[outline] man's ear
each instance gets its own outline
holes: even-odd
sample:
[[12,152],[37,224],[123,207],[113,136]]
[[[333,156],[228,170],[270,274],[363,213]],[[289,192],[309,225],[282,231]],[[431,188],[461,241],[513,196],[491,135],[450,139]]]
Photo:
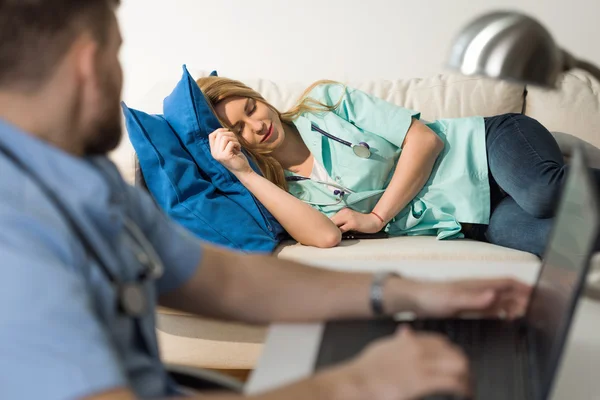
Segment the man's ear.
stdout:
[[82,87],[96,87],[98,84],[98,69],[97,65],[98,61],[99,45],[88,33],[83,33],[77,40],[73,47],[73,54],[75,65],[75,72],[77,75],[77,79]]
[[100,86],[98,71],[99,44],[88,34],[84,33],[77,40],[72,49],[73,65],[73,71],[76,84],[77,100],[79,109],[82,114],[80,116],[86,122],[98,104],[100,96],[99,90]]

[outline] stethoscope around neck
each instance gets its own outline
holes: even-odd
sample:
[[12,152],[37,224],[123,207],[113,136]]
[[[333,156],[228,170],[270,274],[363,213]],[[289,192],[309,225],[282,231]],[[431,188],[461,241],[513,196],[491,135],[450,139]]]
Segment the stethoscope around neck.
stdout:
[[313,203],[325,206],[328,205],[336,205],[342,202],[346,194],[355,192],[341,185],[331,182],[327,182],[298,175],[294,175],[292,176],[288,176],[285,178],[287,182],[296,182],[309,181],[328,187],[334,187],[333,194],[336,198],[336,201],[332,203]]
[[150,310],[150,303],[144,286],[146,282],[157,279],[163,274],[164,268],[163,263],[151,244],[137,225],[129,218],[124,218],[124,226],[130,240],[132,250],[136,258],[143,268],[137,275],[135,280],[129,281],[123,281],[118,278],[105,263],[71,214],[49,186],[44,183],[41,179],[14,154],[0,142],[0,152],[7,156],[13,164],[27,174],[46,195],[51,202],[55,205],[63,216],[73,232],[80,241],[89,257],[95,261],[102,272],[115,289],[117,301],[117,312],[133,318],[139,318],[147,314]]
[[[321,205],[336,205],[343,201],[344,197],[347,193],[354,193],[354,191],[333,182],[327,182],[297,175],[285,177],[287,182],[295,182],[310,181],[328,187],[334,187],[333,195],[337,197],[334,203],[318,204]],[[361,142],[358,144],[352,144],[352,143],[337,137],[320,128],[315,124],[311,122],[311,130],[318,132],[324,136],[344,145],[351,148],[356,156],[366,159],[370,157],[371,153],[369,145],[365,142]]]
[[370,146],[365,142],[359,142],[358,144],[354,144],[350,142],[335,136],[318,127],[315,123],[311,123],[311,130],[318,132],[322,135],[331,139],[339,143],[351,148],[356,156],[360,158],[366,159],[370,158],[371,154]]

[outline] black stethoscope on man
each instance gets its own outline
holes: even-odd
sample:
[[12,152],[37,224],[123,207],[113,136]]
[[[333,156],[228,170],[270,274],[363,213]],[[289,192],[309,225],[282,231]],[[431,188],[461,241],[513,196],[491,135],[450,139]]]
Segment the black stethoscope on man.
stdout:
[[138,275],[137,280],[127,282],[119,280],[106,265],[75,220],[52,190],[29,168],[13,153],[0,142],[0,152],[7,156],[9,160],[31,178],[59,210],[76,236],[81,242],[87,254],[95,260],[105,276],[116,290],[118,311],[126,316],[134,318],[140,318],[149,312],[149,303],[144,286],[147,282],[157,279],[163,274],[164,268],[161,260],[151,244],[136,224],[130,218],[125,218],[124,224],[125,230],[131,239],[132,249],[138,261],[144,268]]

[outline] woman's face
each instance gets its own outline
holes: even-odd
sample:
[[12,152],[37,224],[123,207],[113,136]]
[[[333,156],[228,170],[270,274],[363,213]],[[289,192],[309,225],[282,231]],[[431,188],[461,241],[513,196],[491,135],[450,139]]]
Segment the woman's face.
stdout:
[[270,150],[274,150],[283,142],[285,135],[282,123],[276,111],[267,106],[266,104],[252,98],[238,97],[234,97],[221,101],[216,105],[215,110],[221,120],[226,123],[235,134],[242,137],[252,148]]

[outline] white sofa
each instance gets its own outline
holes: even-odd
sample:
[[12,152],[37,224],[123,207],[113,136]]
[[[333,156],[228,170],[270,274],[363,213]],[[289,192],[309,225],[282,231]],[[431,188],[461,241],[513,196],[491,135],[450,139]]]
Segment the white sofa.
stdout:
[[[443,117],[459,117],[477,115],[488,116],[511,112],[523,112],[537,119],[552,131],[563,132],[555,135],[567,158],[576,137],[587,142],[586,149],[594,165],[600,166],[600,158],[595,147],[600,147],[600,84],[582,72],[576,71],[564,75],[557,90],[550,91],[529,87],[527,97],[524,96],[524,86],[476,78],[451,75],[440,75],[432,78],[385,81],[351,82],[346,83],[397,104],[420,111],[425,121]],[[163,358],[170,363],[217,369],[245,370],[253,368],[260,352],[265,333],[265,327],[252,327],[207,320],[169,310],[161,310],[158,315],[159,337]],[[481,260],[483,269],[486,261],[507,260],[537,262],[537,258],[530,254],[493,245],[468,240],[438,241],[432,237],[401,237],[392,239],[348,241],[333,249],[317,249],[290,242],[281,244],[275,252],[276,256],[302,261],[337,262],[344,260],[364,260],[366,266],[381,261],[398,261],[431,259],[442,260]],[[310,82],[280,83],[263,80],[249,80],[245,82],[259,91],[276,107],[283,110],[291,106]],[[161,113],[163,99],[175,85],[179,76],[175,70],[174,79],[156,84],[142,100],[127,105],[149,112]],[[126,137],[120,147],[111,155],[127,180],[134,183],[134,153]],[[196,73],[195,78],[204,75]]]

